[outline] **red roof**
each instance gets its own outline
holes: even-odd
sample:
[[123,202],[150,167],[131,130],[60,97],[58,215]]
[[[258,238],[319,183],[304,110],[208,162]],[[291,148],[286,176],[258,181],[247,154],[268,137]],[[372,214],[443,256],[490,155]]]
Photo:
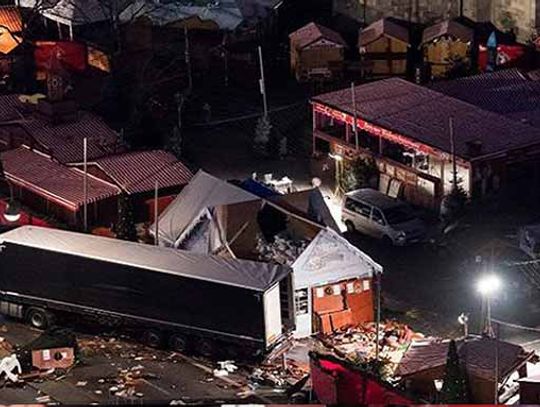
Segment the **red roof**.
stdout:
[[140,151],[105,157],[94,162],[98,166],[126,192],[131,194],[145,192],[154,190],[156,179],[160,189],[188,184],[193,176],[192,172],[181,162],[176,159],[172,154],[162,150],[154,150],[152,151]]
[[[460,100],[398,78],[391,78],[360,85],[355,88],[356,109],[358,118],[374,125],[447,153],[451,151],[448,127],[449,119],[453,116],[456,153],[461,158],[478,158],[485,155],[501,153],[540,144],[540,129],[506,117],[498,113],[488,111]],[[324,94],[314,97],[313,101],[353,116],[353,106],[350,87],[341,90]],[[470,144],[481,142],[481,150],[479,156],[471,156]]]
[[359,34],[359,46],[365,46],[375,41],[383,36],[388,36],[405,43],[409,44],[409,29],[395,21],[395,19],[389,18],[383,18],[376,21],[360,31]]
[[[499,340],[497,345],[495,339],[479,337],[472,337],[465,340],[456,341],[459,358],[465,366],[469,374],[487,380],[493,380],[496,346],[498,346],[499,358],[499,377],[501,381],[527,361],[534,357],[534,352],[528,352],[520,346]],[[409,376],[433,368],[445,366],[450,341],[434,342],[424,345],[414,345],[405,353],[399,365],[395,375],[402,376]]]
[[0,25],[8,29],[10,33],[20,33],[22,30],[22,21],[20,12],[18,7],[12,6],[0,6]]
[[473,40],[474,34],[474,30],[467,26],[456,20],[445,20],[426,28],[423,32],[422,40],[422,44],[432,41],[436,39],[444,36],[448,36],[453,37],[462,41],[463,42],[468,42]]
[[340,34],[330,29],[312,22],[290,34],[289,37],[291,40],[293,46],[298,49],[301,49],[321,39],[324,39],[346,47],[346,43]]
[[94,159],[117,152],[123,149],[118,136],[102,119],[89,112],[79,112],[78,120],[53,125],[33,115],[34,105],[22,103],[18,95],[0,96],[0,122],[18,120],[17,126],[21,128],[40,146],[33,146],[43,151],[62,163],[79,163],[83,161],[83,138],[88,138],[88,160]]
[[[83,184],[84,178],[83,172],[77,169],[65,166],[54,161],[46,155],[31,150],[25,147],[21,147],[13,150],[6,151],[0,154],[6,176],[8,180],[45,198],[54,201],[73,210],[84,204]],[[119,194],[121,190],[113,185],[89,175],[88,180],[88,202],[95,202]]]

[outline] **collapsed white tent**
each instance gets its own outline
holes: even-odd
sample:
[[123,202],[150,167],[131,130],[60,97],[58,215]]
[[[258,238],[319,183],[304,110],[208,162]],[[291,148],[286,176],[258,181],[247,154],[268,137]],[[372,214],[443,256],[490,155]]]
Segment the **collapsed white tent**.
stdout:
[[[159,245],[177,248],[183,239],[204,216],[208,216],[213,207],[217,206],[256,200],[261,199],[253,194],[200,170],[195,175],[189,183],[159,217],[158,224]],[[155,223],[150,228],[150,233],[155,234]]]

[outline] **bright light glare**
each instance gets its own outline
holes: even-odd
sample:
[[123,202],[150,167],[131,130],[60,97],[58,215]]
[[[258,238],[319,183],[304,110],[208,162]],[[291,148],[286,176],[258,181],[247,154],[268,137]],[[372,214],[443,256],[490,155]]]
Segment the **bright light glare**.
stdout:
[[478,281],[477,286],[478,291],[481,295],[488,296],[494,293],[499,290],[502,284],[500,279],[495,275],[488,275],[483,277]]

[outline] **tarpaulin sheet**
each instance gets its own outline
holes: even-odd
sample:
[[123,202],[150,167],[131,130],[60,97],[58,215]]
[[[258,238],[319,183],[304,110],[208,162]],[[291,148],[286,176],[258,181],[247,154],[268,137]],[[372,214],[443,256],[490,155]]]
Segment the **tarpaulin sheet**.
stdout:
[[36,67],[40,70],[48,70],[53,59],[57,58],[65,69],[70,70],[78,71],[80,72],[85,70],[87,65],[86,46],[82,43],[67,41],[37,41],[34,53]]
[[0,235],[0,243],[6,242],[35,248],[121,264],[159,272],[197,279],[259,291],[265,291],[293,272],[289,267],[243,260],[229,259],[166,248],[67,231],[29,226],[24,226]]
[[[224,205],[255,200],[259,199],[259,197],[227,182],[214,177],[209,174],[199,170],[189,183],[159,217],[159,240],[161,244],[168,246],[178,245],[181,241],[189,232],[192,225],[197,222],[199,217],[203,214],[205,210],[220,205]],[[152,234],[155,229],[155,225],[152,225],[150,229]]]
[[345,239],[332,229],[326,228],[319,233],[293,264],[295,287],[297,289],[315,286],[338,281],[362,277],[371,278],[374,272],[382,272],[382,267],[360,250],[352,245]]

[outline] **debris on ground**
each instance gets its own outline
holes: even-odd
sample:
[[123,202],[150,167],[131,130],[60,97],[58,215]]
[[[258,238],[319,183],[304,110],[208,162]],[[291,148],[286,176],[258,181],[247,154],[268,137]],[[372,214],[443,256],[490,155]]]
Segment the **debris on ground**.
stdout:
[[[22,372],[21,365],[18,359],[16,353],[11,355],[7,356],[0,360],[0,377],[5,376],[7,380],[15,383],[19,380],[19,376]],[[17,371],[17,373],[14,372]]]
[[364,364],[373,362],[376,358],[377,347],[377,336],[379,345],[379,360],[383,361],[383,373],[390,376],[392,375],[404,354],[414,340],[424,339],[424,334],[413,332],[407,325],[394,321],[388,321],[379,324],[379,334],[377,335],[376,323],[368,323],[352,328],[351,327],[332,333],[334,334],[320,336],[319,339],[323,345],[337,356],[355,364]]
[[273,242],[267,242],[262,236],[258,236],[255,250],[258,256],[259,261],[276,263],[289,266],[293,264],[304,250],[305,250],[309,243],[307,240],[295,240],[282,235],[276,235]]
[[222,361],[218,362],[218,368],[214,369],[213,373],[215,377],[222,377],[227,376],[231,373],[233,373],[238,370],[238,367],[233,363],[235,362],[228,360],[230,361]]

